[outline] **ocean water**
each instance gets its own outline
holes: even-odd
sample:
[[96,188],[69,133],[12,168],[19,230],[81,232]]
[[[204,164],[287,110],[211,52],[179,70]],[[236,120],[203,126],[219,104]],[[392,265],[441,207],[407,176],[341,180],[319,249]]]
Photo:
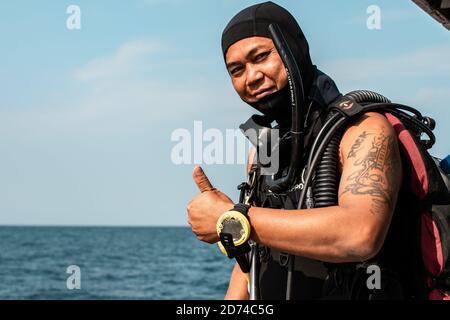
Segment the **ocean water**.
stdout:
[[[222,299],[226,291],[230,274],[233,266],[233,261],[222,255],[216,245],[208,245],[197,240],[189,228],[164,228],[150,227],[146,228],[84,227],[0,227],[0,299],[174,299]],[[71,264],[80,267],[80,289],[70,290],[67,286],[67,279],[72,276],[66,271]]]

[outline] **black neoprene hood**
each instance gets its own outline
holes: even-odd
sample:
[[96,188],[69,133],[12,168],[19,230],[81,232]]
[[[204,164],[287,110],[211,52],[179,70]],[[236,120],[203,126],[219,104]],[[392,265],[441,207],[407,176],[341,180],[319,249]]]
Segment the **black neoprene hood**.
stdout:
[[243,10],[233,17],[224,30],[222,36],[222,49],[224,57],[230,46],[243,39],[256,36],[271,38],[268,28],[271,23],[275,23],[279,25],[283,32],[299,66],[305,87],[305,90],[309,88],[314,78],[315,68],[312,63],[309,52],[309,45],[299,25],[294,17],[284,8],[270,1],[251,6]]

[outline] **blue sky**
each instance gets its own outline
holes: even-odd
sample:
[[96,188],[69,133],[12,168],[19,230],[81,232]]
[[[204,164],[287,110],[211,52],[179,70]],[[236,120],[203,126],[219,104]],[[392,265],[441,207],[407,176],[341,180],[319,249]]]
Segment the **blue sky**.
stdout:
[[[194,120],[203,120],[203,128],[236,128],[252,114],[252,110],[236,97],[224,68],[220,45],[221,30],[236,12],[257,1],[217,0],[43,1],[18,1],[0,2],[0,89],[0,224],[67,225],[186,225],[186,203],[198,192],[191,178],[192,165],[175,165],[171,160],[172,132],[181,127],[193,132]],[[380,92],[398,102],[414,106],[439,121],[436,131],[438,142],[431,152],[440,157],[450,153],[449,131],[450,83],[450,33],[423,12],[410,1],[341,1],[277,1],[296,16],[309,41],[314,64],[335,79],[342,92],[358,89],[368,89]],[[205,165],[204,169],[215,186],[237,201],[236,185],[245,177],[244,165]],[[68,30],[66,8],[73,3],[81,8],[81,30]],[[381,8],[381,30],[367,30],[367,7],[373,4]]]

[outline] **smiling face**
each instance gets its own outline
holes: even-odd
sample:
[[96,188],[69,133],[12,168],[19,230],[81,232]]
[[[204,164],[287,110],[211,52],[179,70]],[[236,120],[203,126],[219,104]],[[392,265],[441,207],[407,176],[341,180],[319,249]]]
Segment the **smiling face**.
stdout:
[[271,39],[263,37],[251,37],[240,40],[229,47],[225,57],[228,71],[232,81],[233,86],[241,98],[248,103],[254,103],[270,94],[282,89],[288,83],[287,74],[284,65]]

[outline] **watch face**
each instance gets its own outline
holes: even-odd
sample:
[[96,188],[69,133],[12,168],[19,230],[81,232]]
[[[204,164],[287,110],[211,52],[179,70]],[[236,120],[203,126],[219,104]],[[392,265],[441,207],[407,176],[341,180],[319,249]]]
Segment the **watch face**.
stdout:
[[223,222],[222,232],[224,233],[228,233],[232,235],[234,243],[238,243],[245,234],[245,230],[243,226],[239,220],[235,219],[230,219]]
[[217,226],[217,230],[218,234],[223,233],[227,233],[232,235],[234,244],[236,247],[244,243],[248,240],[250,236],[250,232],[251,228],[247,218],[241,213],[237,211],[228,211],[219,218]]

